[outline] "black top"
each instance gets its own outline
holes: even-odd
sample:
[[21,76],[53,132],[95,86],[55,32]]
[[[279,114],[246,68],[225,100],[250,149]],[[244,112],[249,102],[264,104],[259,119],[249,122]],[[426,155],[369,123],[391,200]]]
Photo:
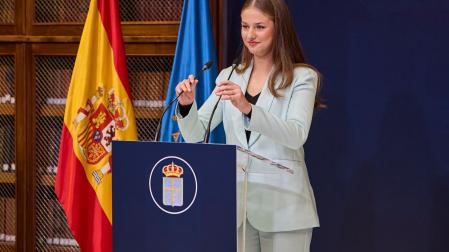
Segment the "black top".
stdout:
[[193,104],[188,105],[184,105],[178,104],[179,108],[179,111],[182,117],[186,117],[188,114]]
[[[184,105],[179,104],[180,113],[183,117],[187,116],[191,108],[192,104],[184,106]],[[255,105],[260,95],[260,93],[254,96],[251,96],[247,91],[245,94],[245,97],[248,101],[250,103],[254,105]],[[248,142],[249,142],[251,131],[249,131],[245,130],[247,141]],[[249,111],[251,112],[247,115],[246,116],[250,118],[251,118],[252,111]]]
[[[254,96],[252,96],[247,92],[245,93],[245,97],[251,104],[255,105],[260,95],[260,93]],[[247,141],[248,143],[250,138],[251,132],[251,131],[245,130]],[[250,118],[251,118],[252,110],[251,110],[248,115],[245,115]]]

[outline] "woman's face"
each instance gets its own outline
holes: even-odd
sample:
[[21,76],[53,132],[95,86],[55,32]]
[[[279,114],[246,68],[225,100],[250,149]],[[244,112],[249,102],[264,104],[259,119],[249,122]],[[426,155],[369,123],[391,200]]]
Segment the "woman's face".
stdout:
[[272,49],[274,29],[274,25],[273,21],[262,12],[258,9],[254,7],[250,7],[245,9],[241,13],[241,34],[243,42],[250,52],[252,54],[256,57],[264,57],[268,56],[272,53]]

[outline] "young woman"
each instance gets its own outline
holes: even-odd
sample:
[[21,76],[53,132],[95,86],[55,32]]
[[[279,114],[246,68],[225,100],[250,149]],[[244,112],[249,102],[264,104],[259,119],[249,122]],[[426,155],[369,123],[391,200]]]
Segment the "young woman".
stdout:
[[[247,202],[245,252],[292,252],[309,251],[313,228],[319,226],[313,191],[310,184],[305,163],[303,146],[307,138],[313,114],[314,108],[321,105],[318,98],[319,75],[313,68],[305,63],[301,47],[295,32],[293,22],[284,0],[248,0],[244,3],[241,13],[241,35],[244,46],[241,56],[241,62],[236,68],[230,67],[221,71],[216,81],[217,87],[199,111],[194,100],[197,81],[191,76],[177,85],[176,93],[181,94],[177,111],[178,123],[183,136],[189,143],[202,141],[210,115],[219,96],[222,97],[212,122],[212,128],[223,121],[226,137],[226,143],[241,146],[293,169],[293,175],[284,171],[258,172],[261,167],[254,163],[249,168]],[[241,233],[243,224],[239,229]]]

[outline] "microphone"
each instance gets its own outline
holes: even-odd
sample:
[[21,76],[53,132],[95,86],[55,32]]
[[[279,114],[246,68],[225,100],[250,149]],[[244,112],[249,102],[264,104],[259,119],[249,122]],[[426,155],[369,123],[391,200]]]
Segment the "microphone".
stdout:
[[[181,91],[175,98],[170,101],[164,110],[160,118],[156,129],[156,133],[154,138],[153,141],[159,141],[159,133],[163,117],[164,117],[164,115],[168,109],[169,108],[170,108],[173,103],[177,101],[179,97],[183,94],[184,91]],[[203,72],[209,69],[213,65],[213,61],[209,61],[203,65],[201,71],[202,72]],[[196,76],[195,79],[196,81]]]
[[[213,64],[213,61],[209,61],[205,64],[204,64],[201,70],[202,72],[209,69]],[[182,90],[175,99],[172,100],[169,104],[173,103],[171,102],[177,101],[179,97],[183,94],[184,91]],[[195,79],[196,81],[196,76]]]
[[[219,103],[222,97],[222,95],[220,95],[219,98],[213,108],[212,112],[208,121],[208,125],[203,139],[203,143],[208,143],[209,139],[211,125],[212,119]],[[240,60],[239,58],[236,58],[233,63],[233,66],[229,75],[227,79],[228,80],[230,79],[235,69],[239,64]]]

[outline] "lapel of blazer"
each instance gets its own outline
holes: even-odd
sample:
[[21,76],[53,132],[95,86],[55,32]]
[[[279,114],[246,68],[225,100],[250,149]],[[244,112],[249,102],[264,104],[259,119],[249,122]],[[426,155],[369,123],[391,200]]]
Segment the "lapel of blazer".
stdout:
[[[235,128],[237,131],[235,133],[240,143],[246,148],[248,148],[248,143],[246,138],[246,134],[244,129],[244,125],[243,116],[240,112],[239,115],[234,118],[236,118],[235,123],[236,123]],[[250,78],[253,67],[252,61],[251,63],[247,69],[242,74],[237,77],[235,83],[239,85],[240,85],[241,88],[243,93],[245,93],[247,88],[248,83]]]
[[[269,76],[265,82],[260,95],[256,103],[256,106],[262,107],[265,111],[269,111],[271,107],[274,97],[271,93],[268,87],[269,78]],[[252,130],[250,137],[248,145],[249,148],[260,138],[261,134],[257,132],[253,131]],[[271,73],[268,75],[271,76]],[[248,82],[249,81],[245,82],[248,83]]]

